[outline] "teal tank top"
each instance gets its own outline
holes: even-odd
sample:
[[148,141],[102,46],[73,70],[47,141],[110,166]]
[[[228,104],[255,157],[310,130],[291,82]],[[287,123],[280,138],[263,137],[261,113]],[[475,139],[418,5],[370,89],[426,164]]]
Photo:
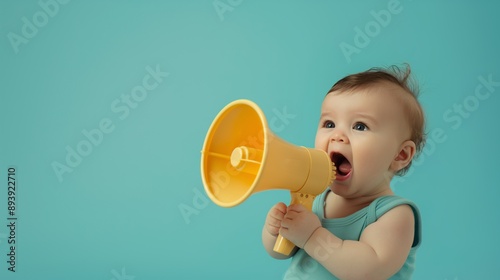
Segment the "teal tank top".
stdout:
[[[324,207],[326,196],[330,190],[327,190],[315,199],[312,211],[319,217],[323,227],[327,229],[338,237],[344,240],[359,240],[362,232],[365,228],[394,207],[405,204],[410,206],[413,211],[415,219],[415,231],[413,244],[405,263],[399,271],[389,279],[394,280],[410,279],[415,267],[415,262],[416,252],[421,242],[421,221],[419,211],[416,205],[412,202],[406,199],[396,196],[385,196],[377,198],[368,206],[346,217],[333,219],[326,219],[324,213]],[[308,255],[304,250],[299,249],[293,257],[290,266],[284,276],[283,280],[299,280],[312,279],[316,280],[331,279],[338,279],[327,270],[319,263]]]

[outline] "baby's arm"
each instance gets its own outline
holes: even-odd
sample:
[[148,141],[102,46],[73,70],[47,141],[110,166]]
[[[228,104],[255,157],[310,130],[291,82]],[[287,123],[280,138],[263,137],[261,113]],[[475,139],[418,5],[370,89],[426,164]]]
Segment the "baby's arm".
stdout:
[[[334,275],[342,279],[387,279],[401,268],[407,257],[412,245],[414,234],[414,213],[408,205],[398,206],[389,211],[365,229],[362,234],[359,241],[341,240],[326,229],[320,226],[311,234],[307,237],[309,228],[300,225],[305,220],[311,220],[315,215],[300,205],[294,205],[289,207],[282,224],[281,234],[303,248],[309,255],[315,259]],[[307,215],[307,219],[301,218]]]
[[262,241],[265,248],[269,255],[274,258],[279,259],[286,259],[292,256],[297,250],[297,248],[294,249],[288,257],[284,255],[273,251],[274,246],[281,226],[281,222],[287,210],[287,206],[283,203],[278,203],[270,209],[267,215],[266,219],[265,224],[262,231]]

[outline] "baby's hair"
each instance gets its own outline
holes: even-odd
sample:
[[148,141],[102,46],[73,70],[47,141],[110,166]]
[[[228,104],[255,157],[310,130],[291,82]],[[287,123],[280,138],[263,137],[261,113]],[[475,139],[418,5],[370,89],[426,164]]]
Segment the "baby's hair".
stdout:
[[[415,157],[419,155],[423,148],[426,140],[425,129],[425,119],[422,107],[418,100],[419,92],[417,84],[411,75],[411,69],[408,64],[404,64],[404,69],[394,65],[387,68],[372,68],[366,71],[346,76],[335,83],[327,94],[334,92],[349,92],[356,89],[361,89],[373,85],[388,82],[397,85],[407,93],[409,98],[402,98],[403,102],[404,110],[407,114],[408,122],[410,126],[410,139],[415,143],[416,147]],[[396,175],[403,176],[410,169],[411,161],[406,167],[396,172]]]

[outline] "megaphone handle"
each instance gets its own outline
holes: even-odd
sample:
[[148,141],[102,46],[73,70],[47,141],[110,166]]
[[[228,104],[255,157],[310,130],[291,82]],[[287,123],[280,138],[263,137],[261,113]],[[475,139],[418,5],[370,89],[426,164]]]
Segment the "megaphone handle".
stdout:
[[[291,204],[301,204],[308,209],[312,211],[312,206],[315,196],[315,195],[306,194],[302,193],[295,192],[291,192]],[[274,251],[282,254],[287,256],[291,253],[295,246],[292,242],[285,238],[280,234],[278,236],[273,249]]]

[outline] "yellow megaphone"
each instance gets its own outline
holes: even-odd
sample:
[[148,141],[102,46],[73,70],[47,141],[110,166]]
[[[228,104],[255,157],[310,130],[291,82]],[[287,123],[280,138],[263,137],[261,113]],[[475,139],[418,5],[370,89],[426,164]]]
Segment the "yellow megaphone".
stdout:
[[[201,175],[206,192],[212,201],[221,207],[232,207],[241,203],[252,194],[263,190],[280,189],[291,190],[291,204],[299,203],[311,210],[314,198],[325,190],[335,179],[335,167],[326,152],[322,150],[296,146],[288,143],[273,134],[268,127],[265,116],[260,108],[252,101],[243,99],[231,102],[222,109],[213,121],[206,136],[202,151],[201,162]],[[296,245],[279,235],[273,250],[288,256]]]

